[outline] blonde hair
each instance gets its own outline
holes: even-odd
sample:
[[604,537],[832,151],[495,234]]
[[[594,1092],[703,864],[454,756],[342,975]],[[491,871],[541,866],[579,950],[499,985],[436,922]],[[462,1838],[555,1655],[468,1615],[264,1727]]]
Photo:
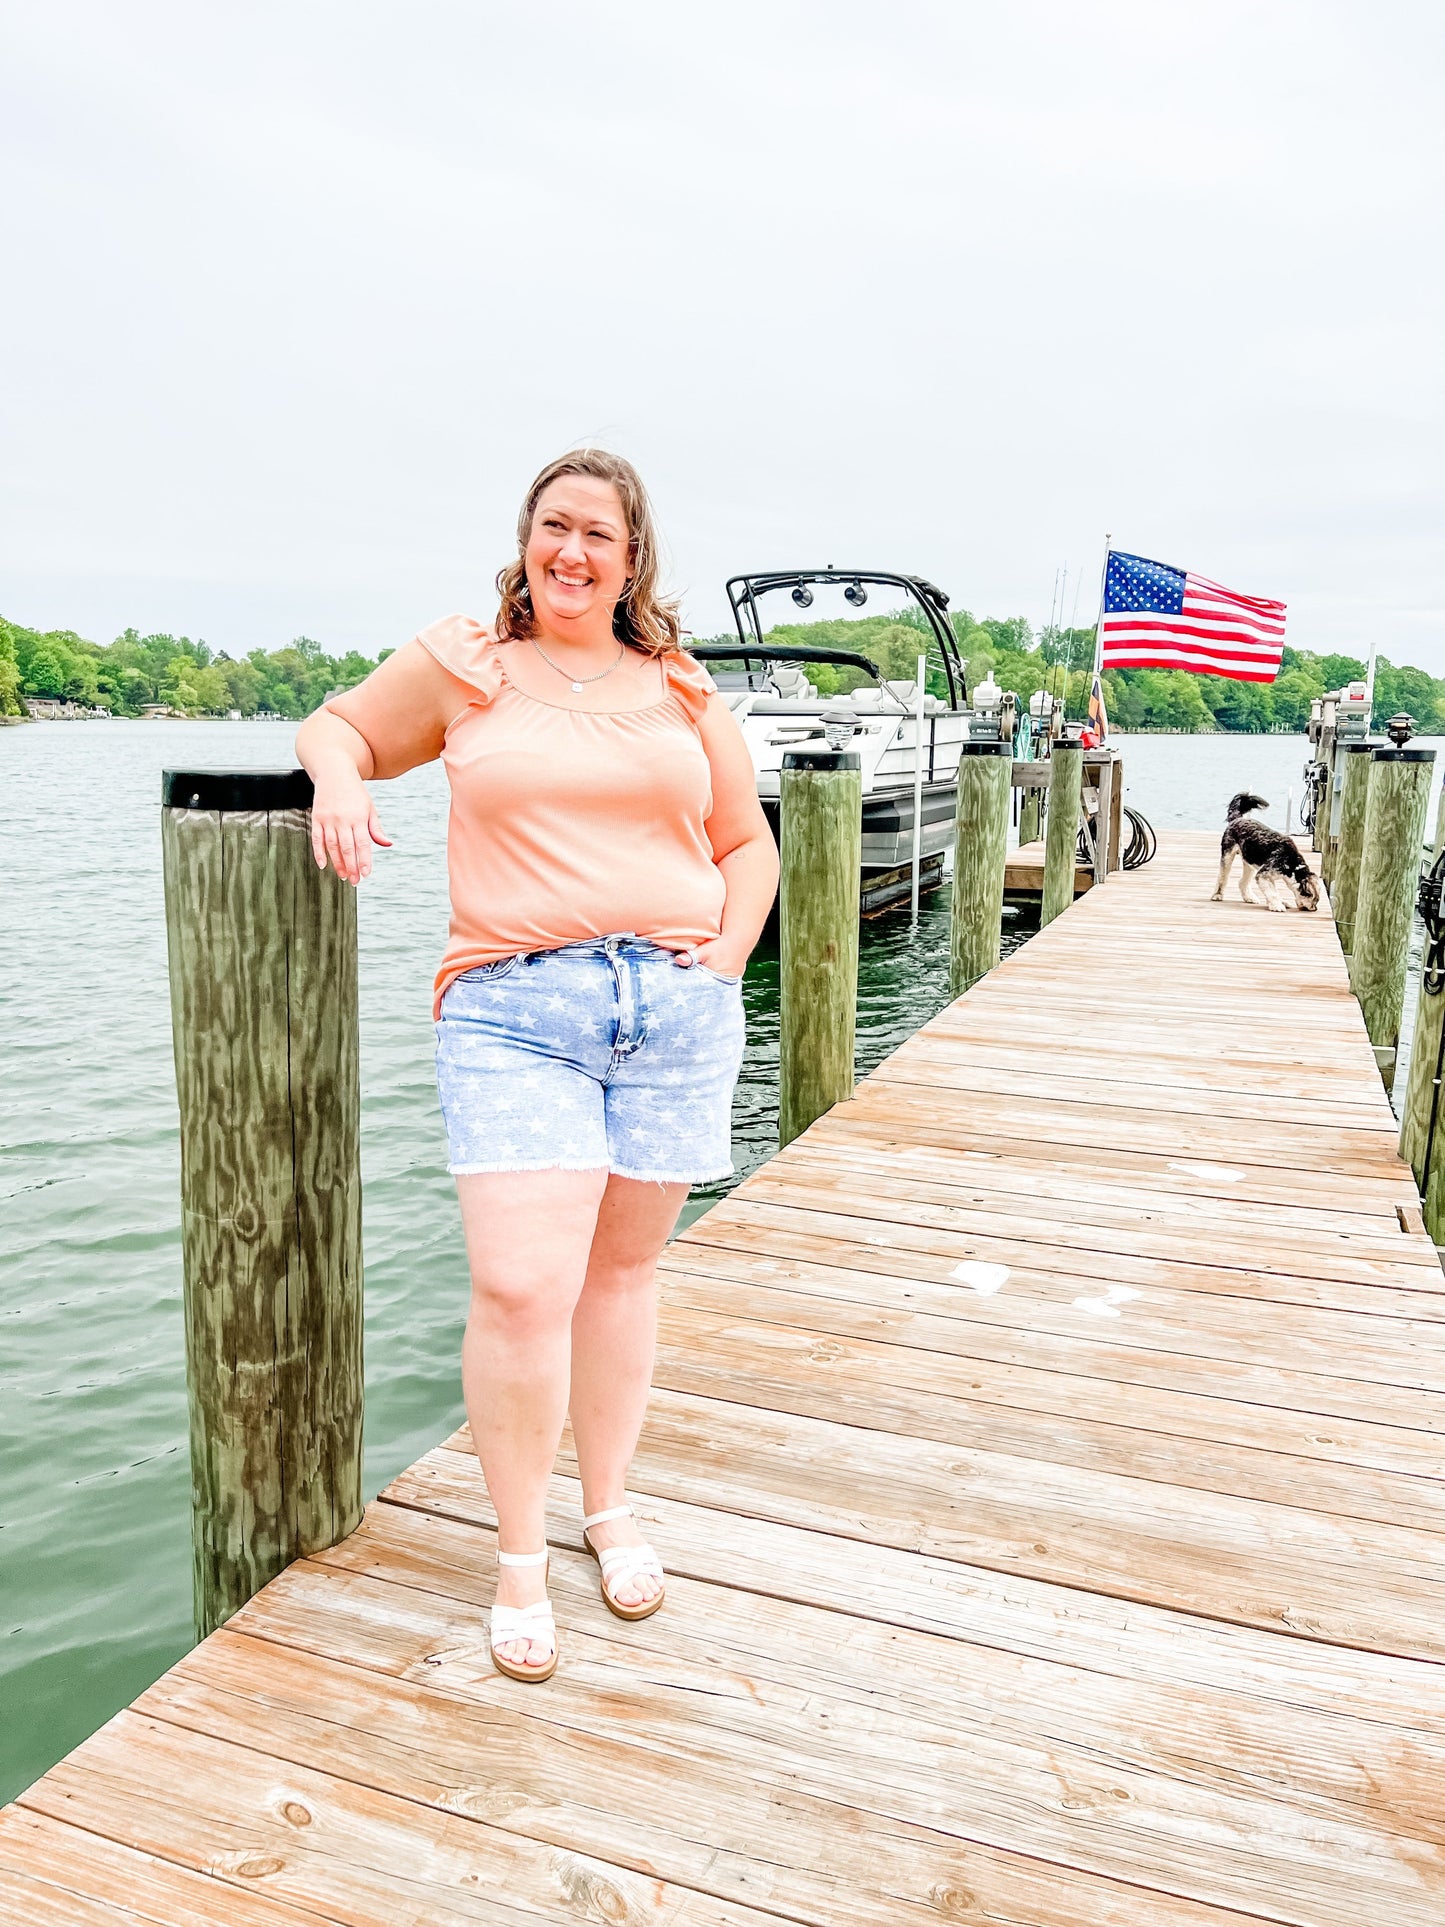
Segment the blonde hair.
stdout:
[[535,617],[526,576],[525,557],[538,502],[548,486],[563,475],[578,475],[613,485],[618,495],[628,530],[630,577],[613,611],[613,632],[618,640],[655,657],[682,647],[677,600],[663,596],[658,587],[659,544],[648,495],[632,463],[601,448],[575,449],[549,463],[535,478],[524,499],[517,523],[518,558],[500,571],[495,583],[501,600],[495,631],[501,640],[530,637],[535,631]]

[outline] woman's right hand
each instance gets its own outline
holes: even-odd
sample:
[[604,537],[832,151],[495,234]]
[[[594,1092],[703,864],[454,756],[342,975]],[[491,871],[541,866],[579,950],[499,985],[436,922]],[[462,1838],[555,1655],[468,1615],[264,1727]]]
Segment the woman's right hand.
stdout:
[[384,835],[374,803],[360,776],[339,774],[317,782],[312,809],[312,844],[317,865],[324,869],[329,859],[337,875],[355,886],[372,871],[372,846],[392,847],[391,840]]

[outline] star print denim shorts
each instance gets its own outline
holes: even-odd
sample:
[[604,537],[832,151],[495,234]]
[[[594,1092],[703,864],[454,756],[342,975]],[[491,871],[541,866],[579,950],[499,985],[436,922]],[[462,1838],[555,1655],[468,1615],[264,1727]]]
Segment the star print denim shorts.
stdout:
[[642,1181],[699,1184],[731,1175],[731,1103],[746,1031],[740,983],[697,964],[682,967],[669,949],[631,934],[619,934],[491,963],[458,976],[444,994],[437,1028],[439,1097],[449,1140],[449,1170],[456,1175],[544,1169],[599,1169]]

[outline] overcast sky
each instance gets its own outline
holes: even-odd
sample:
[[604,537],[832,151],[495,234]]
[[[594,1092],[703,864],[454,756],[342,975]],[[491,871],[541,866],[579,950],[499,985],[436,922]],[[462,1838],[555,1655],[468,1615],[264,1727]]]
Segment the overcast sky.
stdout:
[[584,438],[633,457],[652,490],[693,630],[723,626],[725,576],[746,568],[836,563],[924,572],[976,613],[1046,618],[1060,565],[1082,582],[1077,619],[1093,621],[1103,540],[1290,602],[1290,641],[1309,649],[1368,648],[1445,673],[1442,573],[1442,10],[1435,4],[1031,3],[540,6],[455,0],[244,5],[3,1],[0,614],[107,640],[128,624],[200,636],[234,653],[306,635],[372,653],[452,608],[490,615],[521,492],[545,459]]

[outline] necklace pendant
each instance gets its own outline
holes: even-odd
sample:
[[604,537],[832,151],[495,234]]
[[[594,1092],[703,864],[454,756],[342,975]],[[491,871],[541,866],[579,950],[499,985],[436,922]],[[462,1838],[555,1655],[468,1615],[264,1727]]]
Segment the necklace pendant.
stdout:
[[574,693],[583,693],[584,689],[584,684],[578,680],[571,683],[571,688]]

